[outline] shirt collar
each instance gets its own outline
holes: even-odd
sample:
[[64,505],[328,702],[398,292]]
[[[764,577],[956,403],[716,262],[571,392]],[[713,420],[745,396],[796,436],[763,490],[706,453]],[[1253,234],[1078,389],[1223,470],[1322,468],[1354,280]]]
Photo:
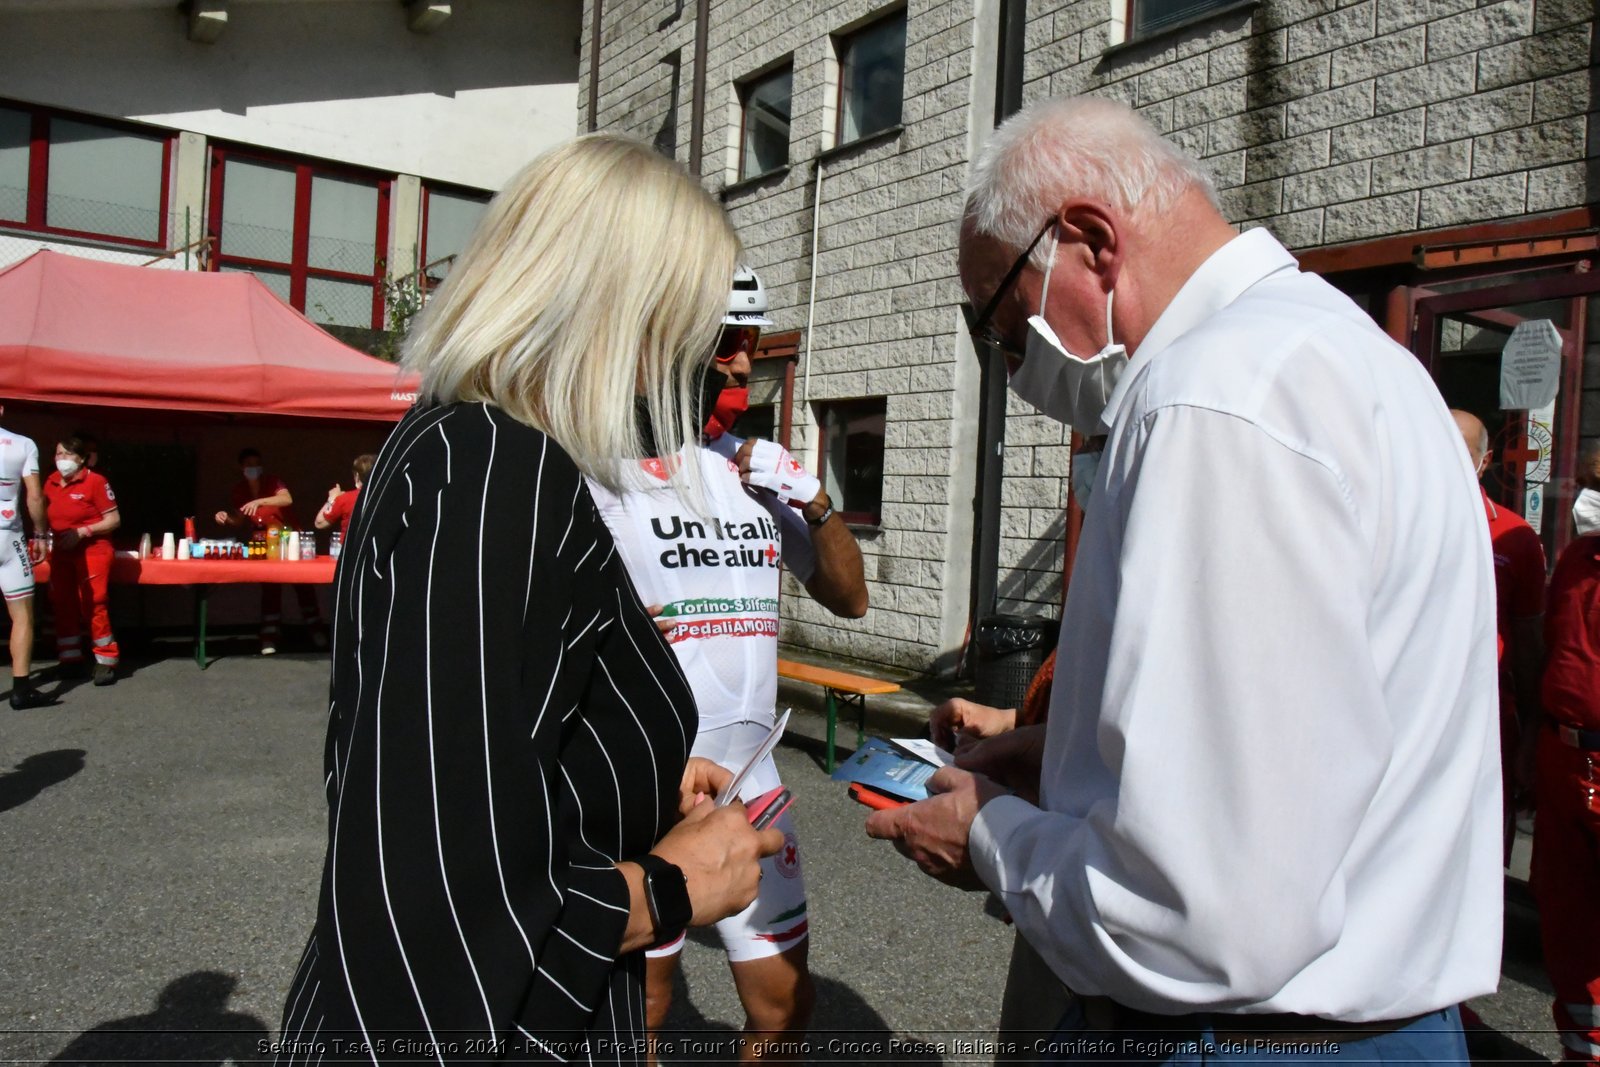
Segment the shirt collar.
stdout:
[[1185,282],[1133,353],[1102,414],[1100,432],[1108,432],[1133,381],[1156,356],[1264,278],[1285,269],[1297,269],[1297,261],[1267,229],[1258,227],[1236,236],[1214,252]]
[[1498,511],[1492,500],[1488,496],[1486,491],[1480,485],[1480,492],[1482,496],[1487,516],[1491,522],[1495,521],[1498,517]]

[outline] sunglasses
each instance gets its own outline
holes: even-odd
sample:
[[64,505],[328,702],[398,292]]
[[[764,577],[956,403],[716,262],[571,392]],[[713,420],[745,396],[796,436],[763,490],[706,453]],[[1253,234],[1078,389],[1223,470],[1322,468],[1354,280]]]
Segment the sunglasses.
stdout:
[[754,354],[762,330],[757,326],[731,326],[725,325],[714,348],[713,355],[716,363],[727,364],[735,360],[741,352]]
[[1023,351],[1008,343],[1002,335],[992,325],[991,320],[1001,301],[1013,286],[1037,246],[1056,223],[1056,216],[1051,216],[1009,268],[996,289],[979,313],[973,314],[970,305],[963,304],[963,312],[967,319],[969,331],[975,345],[996,351],[1013,360],[1020,361],[1023,357]]

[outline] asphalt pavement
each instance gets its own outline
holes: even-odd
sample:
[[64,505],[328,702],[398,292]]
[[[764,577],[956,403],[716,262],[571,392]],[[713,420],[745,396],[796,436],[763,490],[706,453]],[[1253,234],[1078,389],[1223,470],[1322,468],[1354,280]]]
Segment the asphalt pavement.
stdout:
[[[0,1063],[256,1062],[276,1029],[287,985],[312,921],[325,840],[322,764],[327,658],[310,655],[251,656],[241,646],[201,672],[182,648],[136,667],[113,688],[76,686],[56,706],[21,713],[0,709]],[[801,705],[776,759],[797,800],[794,808],[810,899],[811,963],[819,994],[813,1029],[801,1058],[809,1062],[987,1063],[1012,930],[984,912],[983,895],[954,891],[926,879],[888,845],[865,838],[862,809],[822,773],[822,717]],[[1503,990],[1475,1005],[1486,1022],[1506,1032],[1492,1052],[1536,1058],[1556,1056],[1532,918],[1513,903]],[[688,944],[672,1025],[705,1040],[703,1050],[724,1050],[743,1018],[719,947],[699,933]],[[900,732],[910,721],[903,706],[868,724],[877,732]],[[702,1060],[687,1037],[667,1060]]]

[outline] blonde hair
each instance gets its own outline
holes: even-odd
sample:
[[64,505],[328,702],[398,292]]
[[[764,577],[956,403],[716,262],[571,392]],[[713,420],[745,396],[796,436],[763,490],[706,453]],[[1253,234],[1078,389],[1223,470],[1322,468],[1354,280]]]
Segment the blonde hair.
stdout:
[[[1120,101],[1089,96],[1062,96],[1038,101],[1022,109],[997,128],[972,164],[964,220],[973,234],[991,237],[1017,253],[1027,247],[1049,216],[1070,198],[1083,196],[1099,198],[1131,214],[1163,215],[1184,192],[1198,188],[1215,207],[1217,194],[1207,173],[1198,162],[1158,134],[1146,120]],[[1049,255],[1047,241],[1034,250],[1032,262],[1041,268]]]
[[[740,246],[723,210],[680,165],[639,142],[609,134],[585,135],[543,154],[520,171],[494,200],[442,288],[429,300],[405,346],[404,364],[421,375],[421,397],[432,402],[483,401],[546,433],[568,453],[582,472],[615,492],[629,487],[639,458],[649,454],[635,418],[635,397],[643,393],[663,457],[699,438],[691,417],[727,301]],[[697,464],[675,464],[674,479],[698,500]]]

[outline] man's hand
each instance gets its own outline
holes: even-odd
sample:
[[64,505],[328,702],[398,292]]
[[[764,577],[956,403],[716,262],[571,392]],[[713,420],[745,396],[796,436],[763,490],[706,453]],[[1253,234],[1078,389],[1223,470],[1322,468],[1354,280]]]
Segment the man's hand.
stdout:
[[803,507],[813,502],[821,493],[821,481],[809,472],[783,447],[771,441],[752,439],[746,441],[736,453],[735,458],[742,480],[747,484],[770,490],[782,501],[796,507]]
[[972,865],[968,848],[971,825],[982,805],[1006,792],[989,779],[955,768],[939,769],[927,782],[930,792],[937,795],[910,805],[876,812],[867,819],[866,830],[870,837],[891,840],[902,854],[913,860],[927,874],[957,888],[984,889]]
[[341,485],[336,482],[329,491],[327,498],[327,503],[331,505],[343,492]]
[[256,499],[248,502],[241,506],[239,510],[245,515],[253,518],[264,502],[260,499]]
[[675,619],[662,618],[664,607],[658,604],[647,606],[647,612],[656,622],[656,626],[663,637],[669,637],[676,628],[677,624]]
[[953,698],[936,707],[930,717],[930,732],[935,744],[953,753],[960,746],[995,736],[1015,728],[1017,709],[998,709],[961,698]]
[[228,511],[220,510],[215,513],[214,518],[217,524],[225,526],[232,525],[233,521]]
[[1011,730],[965,746],[956,755],[956,766],[991,779],[1037,805],[1046,729],[1042,724]]
[[680,785],[680,815],[686,815],[699,804],[715,799],[732,781],[733,774],[712,761],[698,757],[691,757],[687,762]]

